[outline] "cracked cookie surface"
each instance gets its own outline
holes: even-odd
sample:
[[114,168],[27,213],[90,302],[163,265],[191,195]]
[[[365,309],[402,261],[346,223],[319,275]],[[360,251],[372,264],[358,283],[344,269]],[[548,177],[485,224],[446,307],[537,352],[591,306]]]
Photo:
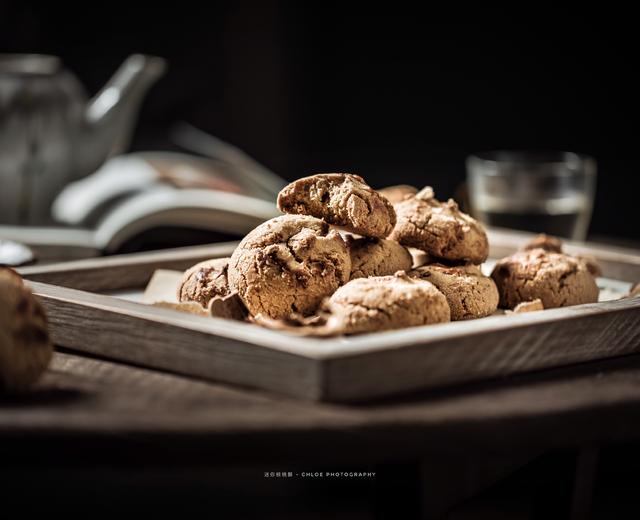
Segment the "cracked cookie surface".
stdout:
[[480,318],[490,315],[497,310],[499,297],[495,282],[491,278],[484,276],[478,266],[470,265],[450,267],[439,264],[432,264],[422,266],[410,272],[409,275],[431,282],[444,294],[451,310],[451,321]]
[[488,255],[488,239],[484,229],[480,223],[468,215],[460,211],[456,203],[451,199],[445,203],[438,201],[430,187],[426,187],[414,196],[407,198],[401,202],[394,204],[397,217],[397,223],[389,238],[395,240],[408,247],[413,247],[424,251],[434,258],[457,262],[467,262],[477,264],[484,262]]
[[337,330],[344,334],[354,334],[387,330],[446,322],[450,321],[450,310],[445,296],[430,282],[410,277],[402,272],[392,276],[361,278],[353,280],[337,290],[322,307],[330,316],[328,324],[329,329]]
[[551,252],[541,249],[534,249],[518,252],[497,262],[491,275],[496,284],[500,297],[499,306],[512,309],[520,303],[537,299],[541,300],[545,309],[588,303],[597,302],[599,291],[595,279],[584,262],[577,258],[563,254]]
[[391,275],[399,271],[407,271],[411,268],[413,260],[411,255],[405,247],[394,241],[385,239],[359,238],[347,236],[347,244],[350,252],[351,260],[351,279],[373,276],[380,276]]
[[336,230],[330,230],[328,224],[314,217],[297,215],[284,215],[265,222],[249,233],[238,245],[229,262],[228,277],[230,288],[236,292],[252,315],[263,314],[274,319],[284,318],[293,313],[308,315],[313,314],[323,299],[349,280],[351,265],[349,252],[343,239]]
[[281,190],[278,196],[278,208],[285,213],[314,216],[330,224],[342,227],[349,231],[366,237],[386,238],[391,232],[396,222],[396,216],[392,205],[386,198],[368,186],[361,176],[343,173],[332,173],[330,174],[319,174],[299,179],[291,183]]
[[206,308],[213,297],[227,297],[230,293],[227,274],[229,258],[218,258],[201,262],[186,270],[178,287],[177,292],[178,301],[183,302],[194,301]]

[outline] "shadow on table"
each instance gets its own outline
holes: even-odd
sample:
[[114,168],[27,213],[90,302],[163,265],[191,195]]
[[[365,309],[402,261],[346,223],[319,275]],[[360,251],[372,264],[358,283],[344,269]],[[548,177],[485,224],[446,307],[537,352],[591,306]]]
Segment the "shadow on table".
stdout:
[[86,393],[76,389],[58,388],[36,388],[25,392],[17,393],[0,394],[0,409],[51,406],[71,403],[87,397]]

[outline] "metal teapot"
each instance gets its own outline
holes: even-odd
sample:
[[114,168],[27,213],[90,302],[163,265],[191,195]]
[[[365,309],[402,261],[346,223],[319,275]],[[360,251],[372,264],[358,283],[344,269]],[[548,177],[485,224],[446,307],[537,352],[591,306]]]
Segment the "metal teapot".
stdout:
[[166,65],[162,58],[139,55],[130,56],[95,97],[89,100],[85,90],[73,74],[63,68],[59,58],[45,55],[0,55],[0,224],[44,225],[51,222],[51,205],[56,196],[66,184],[94,172],[108,157],[123,152],[129,144],[142,100],[149,87],[163,75]]

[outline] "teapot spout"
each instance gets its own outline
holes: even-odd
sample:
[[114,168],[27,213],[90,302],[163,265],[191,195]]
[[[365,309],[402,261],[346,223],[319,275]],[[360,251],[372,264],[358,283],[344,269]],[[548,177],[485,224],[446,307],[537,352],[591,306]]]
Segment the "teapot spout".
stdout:
[[164,73],[166,69],[166,61],[159,57],[136,54],[128,57],[108,82],[87,105],[86,112],[86,122],[90,129],[89,136],[91,148],[103,150],[102,156],[98,164],[108,157],[125,151],[130,143],[136,120],[143,98],[148,90]]

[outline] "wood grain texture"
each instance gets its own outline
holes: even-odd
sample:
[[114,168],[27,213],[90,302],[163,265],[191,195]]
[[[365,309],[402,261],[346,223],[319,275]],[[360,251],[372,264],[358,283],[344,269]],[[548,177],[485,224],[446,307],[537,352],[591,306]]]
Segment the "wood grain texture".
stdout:
[[46,307],[54,342],[62,346],[111,358],[193,376],[278,391],[304,399],[336,401],[362,400],[427,388],[466,382],[633,353],[640,351],[640,297],[518,315],[501,316],[343,338],[296,338],[281,332],[265,330],[255,325],[191,315],[91,293],[34,282],[29,282]]
[[33,282],[28,282],[36,294],[41,297],[47,312],[52,339],[55,344],[80,351],[141,365],[208,379],[222,381],[298,395],[302,398],[317,399],[320,390],[318,364],[315,359],[291,353],[290,348],[280,348],[282,337],[279,333],[263,334],[263,330],[254,325],[207,317],[203,317],[172,310],[121,300],[107,296]]
[[489,446],[503,448],[542,447],[640,435],[640,356],[631,356],[609,361],[512,377],[498,382],[488,382],[363,404],[312,404],[272,394],[205,382],[106,361],[58,353],[44,378],[31,394],[0,400],[0,435],[79,434],[108,437],[110,442],[132,442],[141,450],[145,445],[135,442],[136,436],[149,435],[147,445],[162,437],[187,441],[173,443],[163,457],[191,452],[194,457],[212,453],[222,462],[231,459],[234,464],[276,458],[301,461],[314,460],[383,460],[434,452],[459,454]]

